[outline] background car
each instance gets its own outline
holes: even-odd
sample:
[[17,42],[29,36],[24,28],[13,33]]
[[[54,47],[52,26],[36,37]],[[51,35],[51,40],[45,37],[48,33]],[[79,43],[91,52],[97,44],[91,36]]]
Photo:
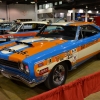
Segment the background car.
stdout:
[[28,21],[26,22],[20,22],[13,25],[8,33],[11,34],[20,33],[32,31],[33,33],[33,31],[38,32],[44,25],[48,23],[48,21]]
[[94,24],[93,23],[85,22],[73,22],[67,23],[69,22],[66,22],[62,23],[52,23],[52,25],[45,25],[40,31],[37,35],[37,37],[32,37],[14,42],[14,41],[1,44],[0,49],[0,66],[1,74],[8,78],[22,81],[22,82],[31,87],[35,86],[40,83],[44,82],[46,86],[50,89],[54,88],[63,84],[64,84],[68,74],[68,71],[75,69],[81,64],[89,59],[95,55],[98,55],[98,58],[100,58],[100,28]]
[[10,30],[11,26],[12,28],[13,23],[11,22],[6,21],[2,21],[1,23],[0,21],[0,35],[6,34],[4,33],[9,30]]
[[35,36],[38,32],[44,25],[48,23],[48,21],[27,21],[29,22],[24,22],[14,23],[10,28],[10,30],[5,30],[7,31],[3,30],[3,32],[0,36],[0,43],[8,41],[13,40],[21,39],[26,37]]

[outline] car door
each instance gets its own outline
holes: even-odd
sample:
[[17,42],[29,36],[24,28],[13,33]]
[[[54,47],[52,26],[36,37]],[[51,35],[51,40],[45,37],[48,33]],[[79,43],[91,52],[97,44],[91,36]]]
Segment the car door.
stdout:
[[99,30],[95,27],[91,25],[84,25],[80,27],[79,35],[78,40],[78,60],[77,61],[78,63],[83,62],[87,60],[98,53],[100,48],[99,45],[100,32],[99,34],[100,31],[100,30]]

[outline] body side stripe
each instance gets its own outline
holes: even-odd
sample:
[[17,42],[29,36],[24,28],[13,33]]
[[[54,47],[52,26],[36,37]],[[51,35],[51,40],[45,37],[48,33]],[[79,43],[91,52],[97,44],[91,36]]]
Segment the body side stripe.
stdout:
[[86,59],[99,53],[99,51],[95,51],[97,52],[94,52],[88,55],[81,58],[77,60],[78,63]]
[[[63,47],[66,47],[62,50],[62,52],[67,52],[69,50],[73,49],[73,48],[78,48],[78,50],[80,50],[79,48],[83,45],[89,42],[91,42],[92,41],[92,37],[91,40],[88,41],[86,41],[86,43],[84,41],[83,44],[79,47],[79,44],[80,42],[78,41],[78,43],[74,44],[73,42],[68,44],[68,42],[67,43],[66,42],[64,44],[60,44],[63,45]],[[42,50],[36,50],[34,51],[34,56],[36,58],[35,55],[38,55],[38,54],[43,55],[44,53],[46,53],[46,48],[43,51]],[[57,49],[55,45],[54,48],[51,48],[51,47],[49,48],[50,50],[48,52],[51,50],[51,51],[54,50],[55,47]],[[58,54],[61,54],[57,52],[57,53],[56,52],[54,56]],[[32,53],[30,54],[30,57],[29,57],[31,59]],[[25,59],[25,55],[21,61]],[[91,45],[86,46],[86,49],[88,46],[91,46]],[[36,51],[37,51],[37,54],[36,54]],[[94,43],[96,43],[95,41]],[[75,40],[74,40],[75,43]],[[40,54],[39,51],[40,51]],[[71,44],[71,46],[70,45]],[[67,46],[68,45],[68,46]],[[49,46],[48,46],[49,47]],[[53,46],[52,46],[53,47]],[[81,49],[82,50],[82,49]],[[23,56],[23,55],[22,56]],[[37,56],[38,57],[38,56]],[[27,58],[26,58],[27,59]]]

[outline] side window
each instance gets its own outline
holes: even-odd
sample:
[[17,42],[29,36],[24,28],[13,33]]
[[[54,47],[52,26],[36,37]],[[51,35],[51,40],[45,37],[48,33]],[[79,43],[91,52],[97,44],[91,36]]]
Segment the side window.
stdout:
[[40,30],[44,25],[45,24],[33,23],[32,26],[32,30]]
[[79,39],[80,39],[93,36],[97,34],[98,34],[99,30],[93,26],[91,25],[83,25],[85,26],[81,26],[81,29],[79,35]]
[[23,26],[24,30],[32,29],[32,24],[24,24]]
[[37,30],[37,24],[33,23],[25,23],[27,24],[22,24],[24,25],[20,28],[19,32],[32,31]]
[[38,24],[37,27],[38,25],[38,30],[39,30],[46,24]]

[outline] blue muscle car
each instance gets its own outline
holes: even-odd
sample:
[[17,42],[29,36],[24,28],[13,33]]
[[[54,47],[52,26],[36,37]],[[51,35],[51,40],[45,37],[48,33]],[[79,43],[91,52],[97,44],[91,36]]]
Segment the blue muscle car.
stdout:
[[99,59],[100,57],[100,28],[94,24],[93,23],[85,22],[73,22],[67,23],[69,22],[64,22],[62,23],[52,23],[52,25],[45,25],[39,32],[36,37],[29,37],[25,39],[17,41],[12,41],[5,43],[1,44],[0,49],[0,68],[2,75],[3,75],[8,78],[22,81],[22,82],[31,87],[36,86],[36,85],[42,83],[40,82],[44,82],[46,86],[50,89],[54,88],[63,84],[64,84],[65,81],[67,77],[68,71],[73,69],[75,68],[87,60],[97,54]]

